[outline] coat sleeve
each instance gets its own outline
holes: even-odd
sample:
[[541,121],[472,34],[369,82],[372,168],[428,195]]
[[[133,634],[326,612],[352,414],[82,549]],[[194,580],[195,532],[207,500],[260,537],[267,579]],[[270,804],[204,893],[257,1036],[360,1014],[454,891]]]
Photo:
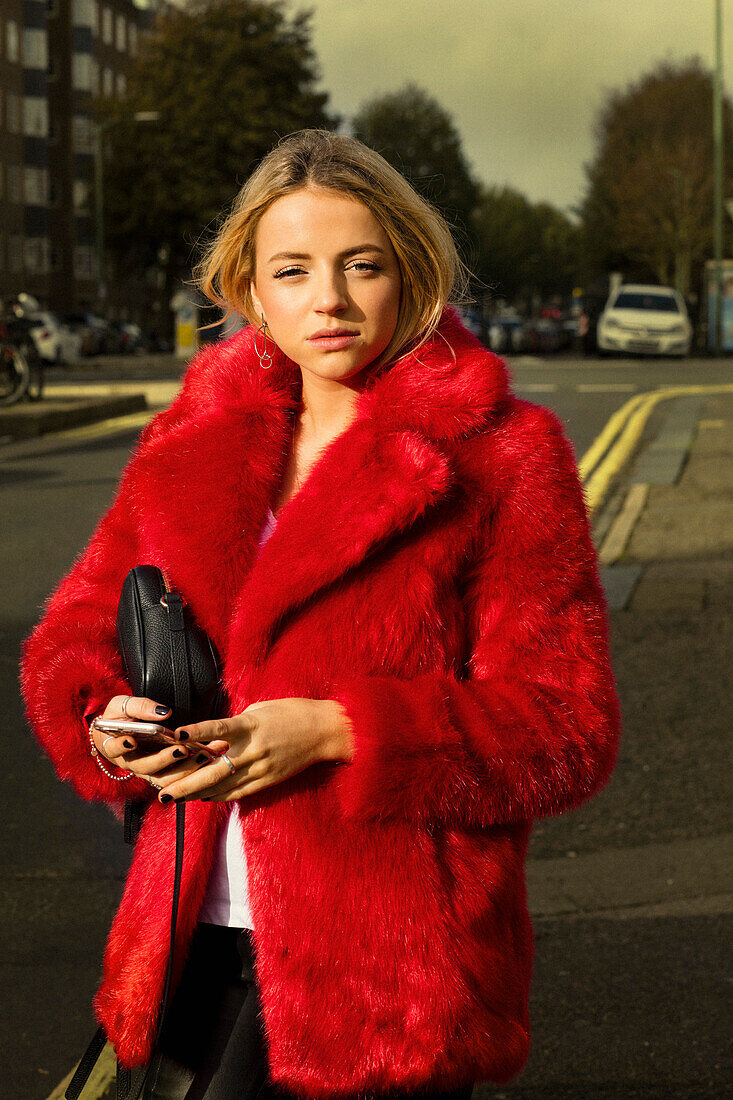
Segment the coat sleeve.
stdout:
[[516,409],[498,429],[491,474],[492,500],[480,507],[477,546],[465,592],[469,658],[463,675],[431,672],[408,679],[376,675],[342,680],[330,694],[343,708],[352,728],[354,756],[336,769],[333,778],[341,811],[349,818],[409,818],[422,822],[482,827],[557,814],[575,806],[595,792],[608,778],[615,763],[620,722],[608,648],[606,608],[573,451],[553,413],[519,401]]
[[113,781],[106,776],[91,755],[88,728],[90,717],[105,708],[112,696],[133,694],[125,678],[116,636],[116,613],[122,583],[128,571],[141,562],[138,513],[135,483],[136,458],[146,439],[159,429],[165,414],[161,413],[142,431],[138,447],[122,475],[114,501],[70,569],[45,602],[39,622],[21,645],[20,685],[29,723],[43,749],[49,754],[60,779],[70,781],[80,795],[88,800],[105,801],[118,811],[128,798],[151,798],[151,788],[145,780]]

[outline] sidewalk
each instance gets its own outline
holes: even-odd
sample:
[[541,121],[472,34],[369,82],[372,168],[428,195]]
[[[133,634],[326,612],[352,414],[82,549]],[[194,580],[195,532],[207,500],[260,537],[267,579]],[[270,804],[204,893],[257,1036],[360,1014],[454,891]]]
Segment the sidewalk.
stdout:
[[[83,360],[68,368],[48,367],[42,401],[37,402],[21,401],[11,406],[0,406],[0,443],[36,438],[47,434],[107,420],[147,408],[156,408],[170,403],[180,387],[185,361],[169,355],[148,356],[100,357]],[[115,370],[120,372],[120,379],[99,379],[101,374],[108,375]],[[150,375],[171,375],[168,381],[151,381]],[[84,381],[69,382],[68,375],[84,374]]]
[[[622,910],[685,912],[733,912],[733,823],[727,768],[733,724],[733,679],[730,672],[733,635],[733,395],[708,397],[700,403],[688,452],[683,453],[677,482],[649,486],[645,504],[618,563],[604,571],[608,588],[610,572],[634,570],[635,582],[621,609],[611,611],[612,644],[624,724],[619,766],[609,786],[577,814],[538,825],[531,850],[530,895],[536,917]],[[625,475],[626,486],[632,484],[638,471],[649,471],[649,452],[678,414],[673,401]]]
[[[531,1007],[534,1040],[527,1067],[514,1083],[498,1090],[480,1086],[474,1100],[638,1100],[681,1100],[732,1095],[733,1085],[730,1033],[730,945],[733,904],[733,824],[729,768],[733,705],[733,396],[704,398],[673,484],[648,484],[644,506],[618,562],[604,572],[635,569],[635,581],[620,609],[610,612],[613,661],[624,718],[618,767],[606,788],[576,812],[536,823],[529,851],[528,884],[536,941]],[[670,401],[624,476],[626,489],[640,472],[649,476],[651,450],[678,416]]]

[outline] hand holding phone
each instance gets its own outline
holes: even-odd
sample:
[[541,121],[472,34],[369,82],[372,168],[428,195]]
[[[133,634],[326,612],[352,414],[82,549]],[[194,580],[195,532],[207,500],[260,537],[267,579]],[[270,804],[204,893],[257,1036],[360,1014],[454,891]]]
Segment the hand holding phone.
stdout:
[[140,749],[147,750],[157,749],[177,744],[176,740],[164,726],[156,723],[130,719],[119,719],[103,718],[98,716],[93,720],[92,724],[99,732],[114,736],[132,735],[136,740]]

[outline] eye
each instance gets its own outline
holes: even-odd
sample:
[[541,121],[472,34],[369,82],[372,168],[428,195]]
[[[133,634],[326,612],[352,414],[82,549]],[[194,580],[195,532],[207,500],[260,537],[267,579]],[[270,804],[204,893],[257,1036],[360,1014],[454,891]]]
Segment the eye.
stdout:
[[352,270],[356,270],[376,272],[381,270],[381,267],[375,263],[367,261],[356,261],[352,266]]
[[304,269],[297,267],[290,267],[282,269],[274,273],[274,278],[279,279],[286,276],[302,274]]

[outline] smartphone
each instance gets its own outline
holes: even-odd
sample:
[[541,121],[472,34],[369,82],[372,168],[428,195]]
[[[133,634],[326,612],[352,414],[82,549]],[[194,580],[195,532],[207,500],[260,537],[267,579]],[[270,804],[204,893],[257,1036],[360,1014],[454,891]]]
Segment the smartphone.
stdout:
[[153,745],[159,745],[163,747],[177,743],[171,733],[163,726],[157,723],[146,722],[129,719],[106,719],[99,717],[94,719],[93,724],[98,731],[117,736],[130,733],[138,742],[146,747]]

